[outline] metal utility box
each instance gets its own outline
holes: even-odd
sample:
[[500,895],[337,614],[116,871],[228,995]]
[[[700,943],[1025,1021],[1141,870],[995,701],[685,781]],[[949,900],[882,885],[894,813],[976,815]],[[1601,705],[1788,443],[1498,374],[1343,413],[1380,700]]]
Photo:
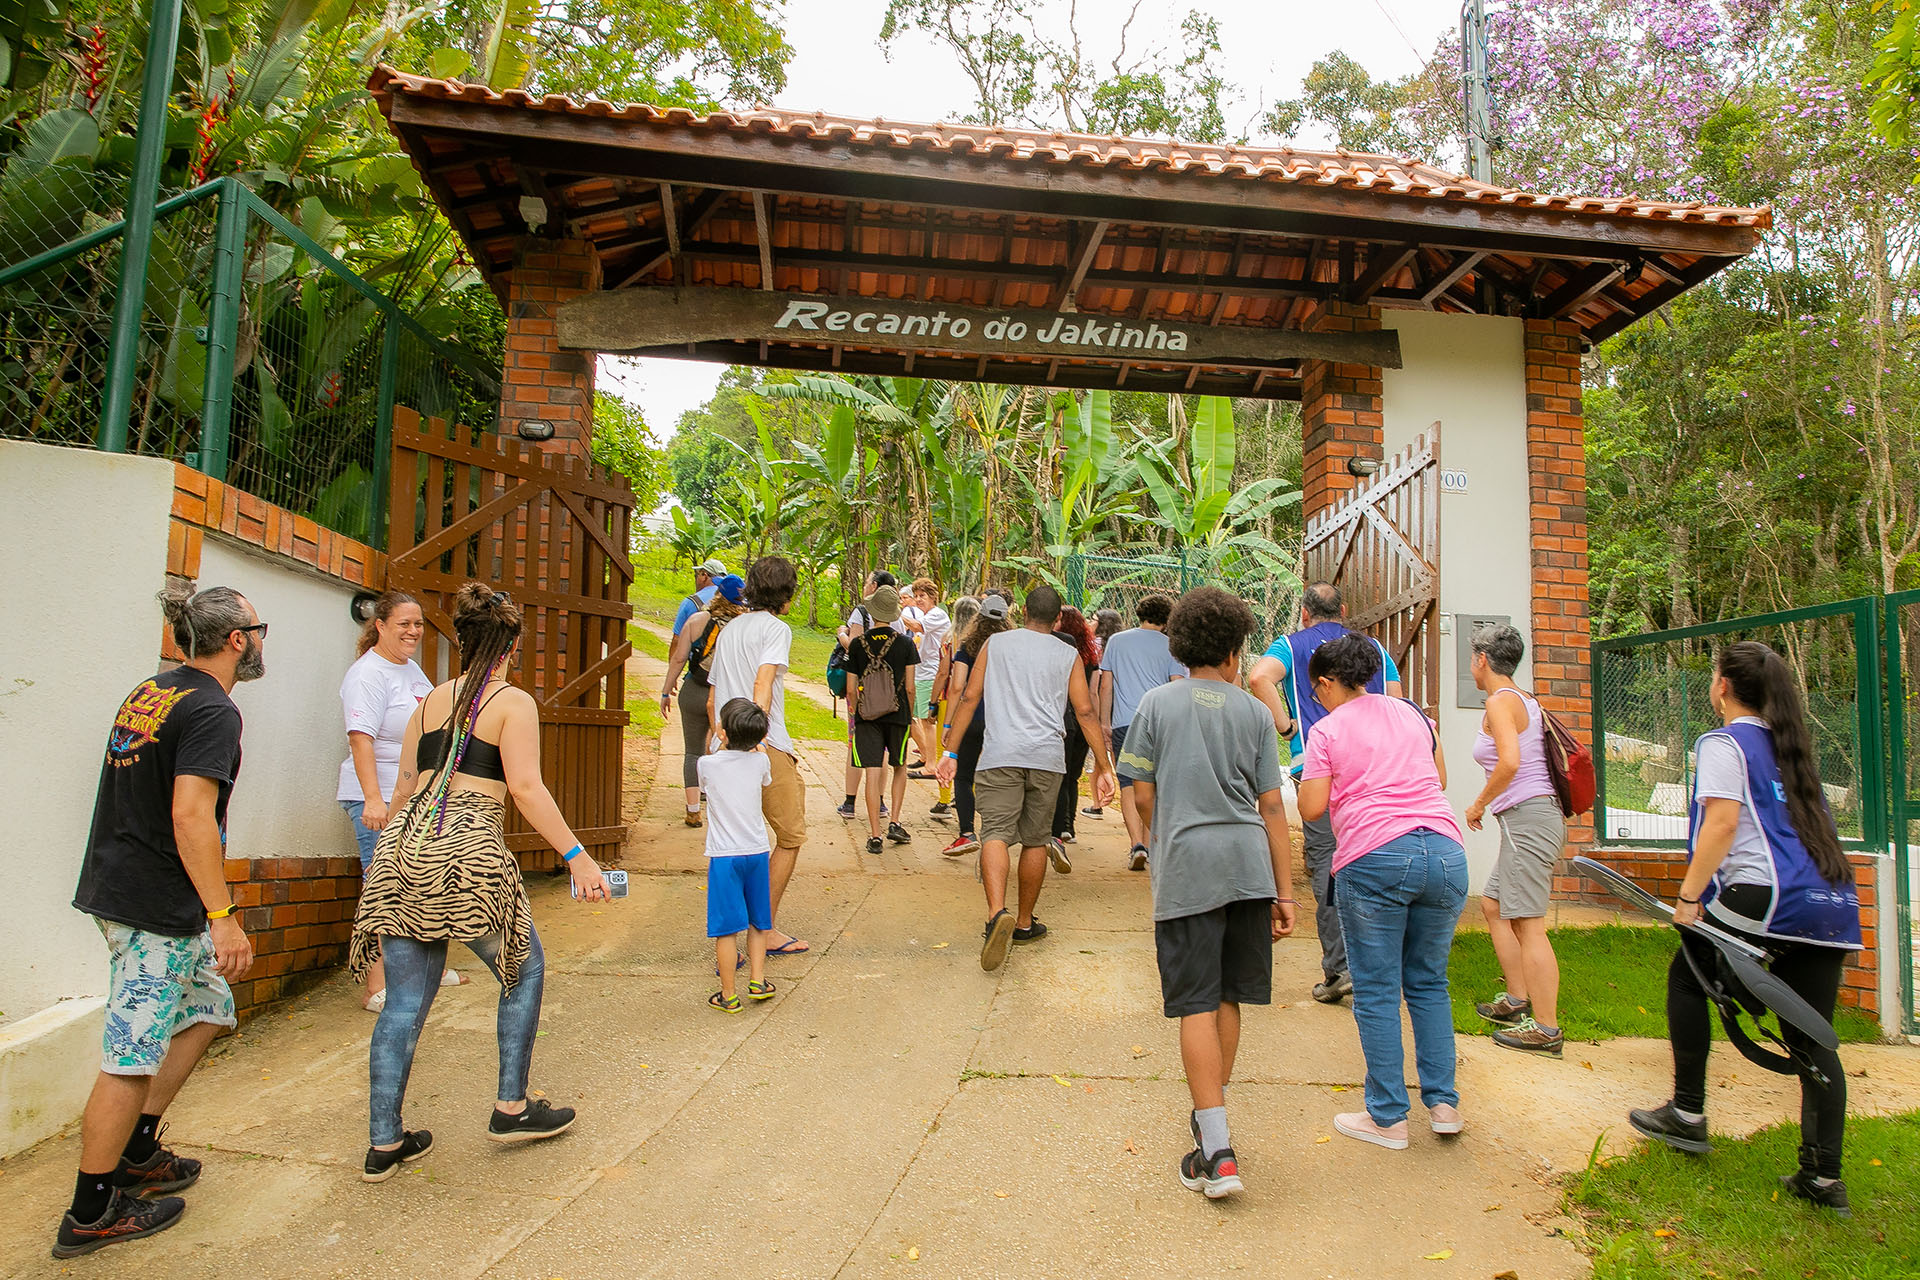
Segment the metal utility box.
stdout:
[[1481,615],[1458,613],[1453,616],[1457,672],[1456,691],[1456,705],[1460,708],[1479,709],[1486,705],[1486,695],[1474,684],[1471,672],[1472,652],[1472,638],[1478,629],[1488,626],[1511,624],[1511,615]]

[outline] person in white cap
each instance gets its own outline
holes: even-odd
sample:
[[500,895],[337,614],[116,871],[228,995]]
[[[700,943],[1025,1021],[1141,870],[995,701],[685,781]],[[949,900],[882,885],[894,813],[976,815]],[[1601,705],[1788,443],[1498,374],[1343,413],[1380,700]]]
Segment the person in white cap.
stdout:
[[723,562],[716,558],[710,558],[694,568],[696,591],[681,602],[676,612],[672,626],[672,636],[677,637],[689,618],[706,607],[714,597],[716,580],[726,575],[728,571]]

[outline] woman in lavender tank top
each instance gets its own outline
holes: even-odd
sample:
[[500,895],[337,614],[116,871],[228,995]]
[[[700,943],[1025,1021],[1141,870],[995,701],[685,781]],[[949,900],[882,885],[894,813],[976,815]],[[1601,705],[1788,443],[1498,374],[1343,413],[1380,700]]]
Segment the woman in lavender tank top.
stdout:
[[1547,763],[1543,713],[1533,697],[1519,689],[1512,678],[1525,651],[1524,640],[1513,626],[1502,624],[1477,628],[1471,640],[1474,685],[1487,694],[1486,710],[1473,754],[1487,774],[1487,783],[1463,816],[1471,829],[1481,829],[1486,812],[1492,811],[1502,833],[1498,858],[1481,896],[1483,909],[1507,988],[1493,1000],[1475,1005],[1481,1017],[1502,1027],[1492,1038],[1500,1047],[1560,1057],[1564,1048],[1557,1007],[1559,972],[1545,923],[1553,873],[1565,843],[1565,819]]

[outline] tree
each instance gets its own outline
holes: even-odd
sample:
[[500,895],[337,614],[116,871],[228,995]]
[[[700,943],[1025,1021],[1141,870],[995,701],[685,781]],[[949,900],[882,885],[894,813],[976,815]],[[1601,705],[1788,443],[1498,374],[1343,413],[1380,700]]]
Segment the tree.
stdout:
[[1397,80],[1374,81],[1366,70],[1345,53],[1337,51],[1313,64],[1302,84],[1300,97],[1278,101],[1262,119],[1263,128],[1283,138],[1293,137],[1309,120],[1331,134],[1340,147],[1366,152],[1435,160],[1458,149],[1459,112],[1450,97],[1457,92],[1458,74],[1447,74],[1437,53],[1420,72]]
[[645,514],[657,509],[666,485],[667,468],[666,457],[654,442],[638,405],[602,390],[596,391],[591,454],[593,461],[624,475],[633,486],[638,514]]

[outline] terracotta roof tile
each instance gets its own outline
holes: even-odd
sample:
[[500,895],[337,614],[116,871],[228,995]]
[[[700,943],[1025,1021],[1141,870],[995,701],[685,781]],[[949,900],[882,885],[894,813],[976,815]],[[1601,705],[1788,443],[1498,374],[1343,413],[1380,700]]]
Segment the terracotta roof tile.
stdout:
[[1098,136],[953,123],[927,124],[856,118],[771,108],[702,114],[684,108],[612,103],[598,97],[581,101],[555,92],[537,97],[519,89],[499,93],[484,86],[409,74],[383,64],[374,71],[369,86],[383,100],[394,94],[522,110],[526,109],[720,133],[774,135],[851,145],[1002,158],[1022,163],[1187,173],[1226,179],[1308,184],[1454,201],[1496,203],[1596,215],[1768,229],[1772,222],[1770,209],[1525,192],[1486,184],[1414,159],[1346,151],[1319,151],[1288,147],[1266,148]]

